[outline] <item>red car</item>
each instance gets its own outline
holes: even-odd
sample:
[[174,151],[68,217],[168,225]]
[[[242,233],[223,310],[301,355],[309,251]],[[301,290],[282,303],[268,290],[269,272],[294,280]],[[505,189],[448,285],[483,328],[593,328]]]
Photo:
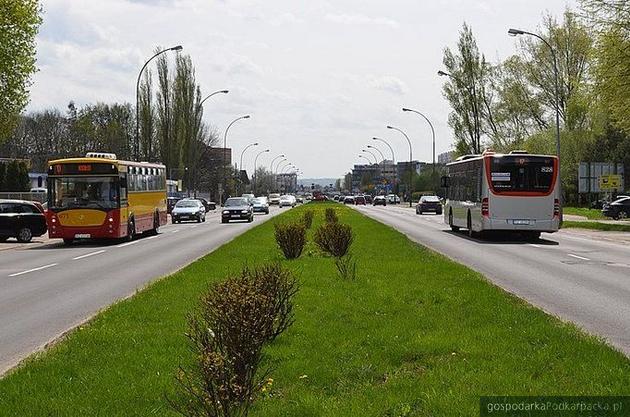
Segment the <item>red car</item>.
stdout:
[[365,197],[361,196],[356,196],[354,199],[354,204],[357,205],[366,205],[366,201]]

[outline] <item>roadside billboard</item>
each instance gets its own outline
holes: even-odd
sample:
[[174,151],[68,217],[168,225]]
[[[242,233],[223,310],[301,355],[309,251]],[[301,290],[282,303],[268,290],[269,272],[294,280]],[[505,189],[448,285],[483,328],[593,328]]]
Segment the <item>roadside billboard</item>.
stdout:
[[602,162],[580,162],[578,175],[579,179],[578,190],[579,193],[599,193],[617,191],[623,191],[625,187],[624,165],[622,163]]

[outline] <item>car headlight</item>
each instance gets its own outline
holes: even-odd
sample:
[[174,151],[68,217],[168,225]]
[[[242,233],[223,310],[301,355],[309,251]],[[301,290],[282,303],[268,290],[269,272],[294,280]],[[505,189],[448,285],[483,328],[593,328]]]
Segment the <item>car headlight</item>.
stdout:
[[224,210],[222,213],[223,214],[229,214],[229,211],[228,210]]
[[242,210],[241,213],[246,214],[248,213],[248,210]]

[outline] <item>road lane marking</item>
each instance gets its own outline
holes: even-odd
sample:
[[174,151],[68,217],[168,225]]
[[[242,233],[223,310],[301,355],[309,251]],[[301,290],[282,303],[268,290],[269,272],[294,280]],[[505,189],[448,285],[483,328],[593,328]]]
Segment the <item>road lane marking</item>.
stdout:
[[116,246],[120,248],[123,247],[129,246],[137,243],[141,241],[138,240],[134,240],[136,241],[132,241],[118,245]]
[[178,229],[171,231],[171,233],[178,233],[179,231],[179,229]]
[[52,263],[54,264],[49,264],[47,265],[35,268],[20,272],[8,275],[10,276],[8,277],[13,277],[18,276],[32,272],[33,272],[37,271],[56,266],[59,263]]
[[150,240],[155,239],[159,237],[158,235],[156,235],[146,238],[146,240]]
[[530,245],[537,248],[541,248],[541,245],[536,244],[532,244]]
[[568,256],[582,260],[589,261],[590,261],[590,259],[585,257],[580,256],[572,254],[568,254]]
[[106,252],[104,251],[106,250],[102,250],[98,251],[90,253],[80,256],[71,259],[75,260],[78,260],[86,258]]

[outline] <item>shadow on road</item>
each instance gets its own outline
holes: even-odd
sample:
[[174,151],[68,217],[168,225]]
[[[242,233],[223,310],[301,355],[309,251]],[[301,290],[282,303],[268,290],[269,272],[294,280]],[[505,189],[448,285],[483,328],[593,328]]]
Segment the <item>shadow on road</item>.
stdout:
[[517,233],[486,232],[479,236],[472,237],[468,236],[467,231],[460,231],[456,232],[446,229],[443,232],[471,241],[482,244],[503,244],[520,245],[533,244],[553,246],[559,245],[559,242],[542,238],[537,239],[535,240],[526,238],[526,237]]

